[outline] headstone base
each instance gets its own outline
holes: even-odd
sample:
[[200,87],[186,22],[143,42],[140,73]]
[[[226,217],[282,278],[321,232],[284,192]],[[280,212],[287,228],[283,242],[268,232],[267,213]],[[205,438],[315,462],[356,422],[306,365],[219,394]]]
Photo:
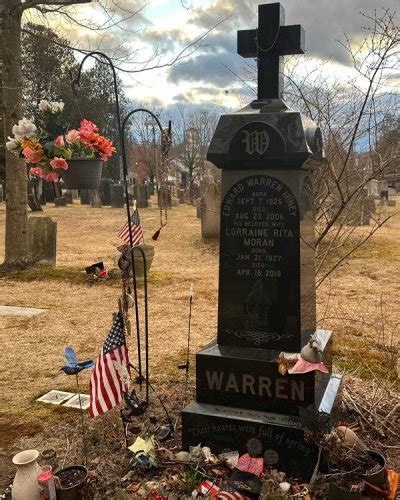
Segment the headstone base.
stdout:
[[[278,367],[279,351],[256,348],[248,348],[229,346],[223,346],[213,342],[196,355],[196,399],[197,403],[216,404],[232,407],[238,407],[267,412],[280,412],[290,415],[299,415],[300,408],[305,408],[311,405],[318,406],[322,400],[327,386],[333,375],[319,371],[313,371],[303,374],[279,374]],[[332,332],[325,330],[317,330],[314,335],[319,341],[322,351],[323,362],[330,371],[332,364]],[[285,357],[294,358],[298,355],[294,353]],[[304,345],[308,340],[309,336],[304,335]]]
[[[315,446],[305,442],[303,429],[300,417],[249,410],[197,403],[192,403],[182,411],[182,441],[183,449],[187,450],[191,446],[196,446],[200,443],[204,446],[210,447],[213,453],[219,453],[225,450],[237,450],[241,454],[246,453],[249,446],[255,445],[263,449],[258,456],[264,456],[265,462],[272,467],[285,472],[291,477],[309,481],[314,471],[317,461],[318,451]],[[341,376],[333,375],[318,409],[329,414],[335,420],[334,402],[340,386]],[[250,443],[249,440],[257,440]]]

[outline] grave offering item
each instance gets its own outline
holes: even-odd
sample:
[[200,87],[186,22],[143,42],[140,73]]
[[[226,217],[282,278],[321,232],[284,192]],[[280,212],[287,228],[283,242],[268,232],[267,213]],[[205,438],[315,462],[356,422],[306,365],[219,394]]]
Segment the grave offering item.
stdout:
[[[332,365],[332,332],[316,329],[314,215],[314,170],[323,160],[322,138],[319,128],[309,119],[289,108],[282,99],[283,83],[282,55],[304,52],[304,33],[301,26],[284,26],[284,12],[279,3],[259,5],[259,25],[257,30],[238,32],[238,53],[245,57],[258,57],[258,98],[243,110],[221,117],[206,157],[222,170],[220,258],[217,338],[196,355],[196,401],[184,409],[182,417],[182,440],[185,449],[200,442],[217,454],[229,448],[256,457],[264,457],[265,463],[296,478],[310,479],[317,461],[318,448],[304,441],[303,412],[311,405],[330,416],[340,383],[340,377],[330,373]],[[299,374],[281,373],[278,369],[281,356],[298,359],[302,348],[308,344],[311,334],[322,364],[328,369],[328,373],[315,370]]]
[[12,460],[17,467],[17,472],[14,479],[12,489],[12,500],[40,500],[40,493],[37,481],[37,477],[41,470],[41,469],[37,462],[40,453],[36,450],[26,450],[15,455]]
[[96,273],[97,269],[100,270],[100,271],[105,269],[104,262],[98,262],[96,263],[91,265],[85,268],[85,271],[87,275]]
[[83,496],[83,491],[84,483],[88,475],[88,471],[86,467],[79,465],[75,465],[58,470],[55,475],[59,480],[59,484],[57,484],[57,500],[80,500]]
[[124,206],[125,201],[124,194],[124,189],[122,184],[113,184],[115,185],[111,185],[111,207],[114,208],[123,208]]
[[56,500],[56,492],[54,476],[51,471],[46,471],[40,473],[37,478],[38,486],[39,484],[40,496],[41,500]]
[[26,118],[21,119],[12,129],[13,137],[6,144],[7,149],[18,156],[24,157],[30,169],[29,173],[33,176],[51,182],[59,181],[61,175],[67,189],[94,189],[99,188],[103,162],[110,158],[115,150],[111,141],[105,137],[100,135],[98,127],[88,120],[83,119],[78,130],[73,129],[66,132],[66,125],[63,115],[64,102],[50,102],[42,100],[39,105],[39,114],[36,125]]
[[70,189],[97,189],[100,185],[103,163],[102,159],[78,158],[68,160],[68,168],[64,170],[61,174],[67,188]]
[[34,261],[41,264],[55,266],[56,264],[57,225],[58,224],[49,217],[43,217],[39,216],[37,217],[30,217],[28,220],[28,238],[29,252]]
[[56,451],[54,448],[49,448],[44,450],[43,450],[41,454],[41,461],[42,465],[47,465],[51,467],[52,471],[56,471],[58,467],[58,463]]

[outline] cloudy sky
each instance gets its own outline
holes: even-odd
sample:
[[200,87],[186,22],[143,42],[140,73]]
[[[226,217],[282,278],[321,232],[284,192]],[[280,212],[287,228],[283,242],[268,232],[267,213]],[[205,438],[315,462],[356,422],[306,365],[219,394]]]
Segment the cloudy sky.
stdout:
[[[149,0],[141,5],[139,0],[118,0],[121,6],[134,5],[141,9],[139,13],[98,36],[81,29],[64,24],[64,31],[75,43],[84,46],[87,42],[105,49],[121,45],[127,52],[136,51],[131,59],[137,64],[124,65],[125,68],[137,70],[157,64],[169,63],[183,49],[214,26],[217,25],[190,56],[169,67],[130,74],[121,74],[130,98],[153,105],[169,105],[179,103],[210,103],[230,107],[237,107],[244,84],[234,75],[243,75],[246,61],[236,54],[236,30],[241,29],[255,28],[257,24],[257,7],[260,0]],[[351,78],[350,63],[345,51],[336,40],[344,40],[344,32],[356,43],[367,34],[363,28],[370,22],[360,12],[373,15],[375,8],[379,13],[383,8],[396,9],[397,0],[284,0],[286,24],[300,24],[305,28],[307,55],[314,58],[314,64],[330,59],[323,69],[327,74],[344,79]],[[94,6],[83,7],[79,13],[99,22],[104,21],[104,13]],[[121,8],[120,15],[126,17],[125,11]],[[192,49],[184,53],[192,53]]]

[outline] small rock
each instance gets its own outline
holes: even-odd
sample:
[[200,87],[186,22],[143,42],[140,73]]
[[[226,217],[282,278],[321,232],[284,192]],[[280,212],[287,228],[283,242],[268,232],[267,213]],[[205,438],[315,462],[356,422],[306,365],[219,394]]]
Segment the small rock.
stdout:
[[281,482],[279,485],[280,488],[283,493],[287,493],[290,489],[291,488],[291,484],[287,482]]
[[191,458],[190,453],[183,451],[181,451],[175,455],[175,460],[182,462],[187,462],[191,461]]
[[217,462],[217,458],[211,453],[211,449],[208,447],[203,447],[202,450],[202,454],[206,462],[211,463],[215,463]]

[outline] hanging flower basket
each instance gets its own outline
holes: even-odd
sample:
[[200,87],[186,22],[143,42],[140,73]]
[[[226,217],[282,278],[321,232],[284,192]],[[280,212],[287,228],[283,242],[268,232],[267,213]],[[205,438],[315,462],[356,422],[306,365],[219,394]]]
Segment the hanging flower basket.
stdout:
[[97,158],[93,159],[85,158],[75,158],[67,161],[68,165],[68,169],[60,171],[60,174],[65,184],[67,189],[96,189],[100,187],[100,184],[102,172],[103,161]]
[[25,118],[21,119],[12,129],[13,137],[10,137],[6,144],[7,149],[20,158],[24,158],[29,169],[29,174],[50,182],[57,182],[62,177],[68,189],[96,189],[100,187],[103,162],[113,155],[115,151],[112,141],[99,134],[98,126],[86,119],[81,120],[79,129],[67,130],[63,118],[63,112],[64,104],[60,102],[50,102],[42,100],[39,106],[40,114],[36,124]]

